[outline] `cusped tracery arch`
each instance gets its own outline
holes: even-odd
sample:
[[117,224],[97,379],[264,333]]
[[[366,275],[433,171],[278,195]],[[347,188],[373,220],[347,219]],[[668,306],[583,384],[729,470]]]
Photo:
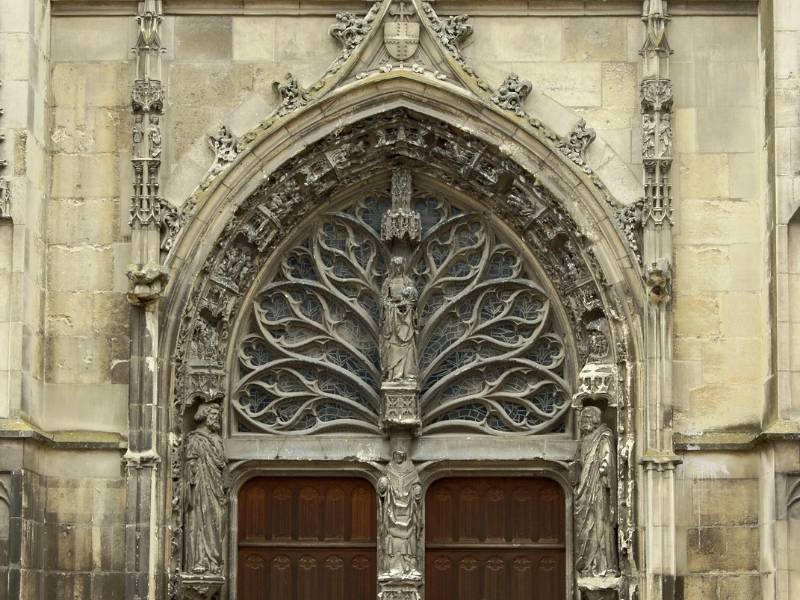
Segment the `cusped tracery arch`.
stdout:
[[[531,434],[563,430],[570,399],[563,328],[550,295],[519,248],[493,225],[491,217],[436,193],[415,192],[411,208],[420,215],[420,240],[408,256],[407,270],[416,287],[416,352],[422,433],[476,431],[492,434]],[[372,192],[314,218],[267,269],[251,301],[249,321],[236,349],[238,375],[231,398],[240,430],[288,434],[343,431],[380,432],[382,366],[380,349],[382,290],[393,254],[381,238],[381,222],[392,204],[388,192]]]

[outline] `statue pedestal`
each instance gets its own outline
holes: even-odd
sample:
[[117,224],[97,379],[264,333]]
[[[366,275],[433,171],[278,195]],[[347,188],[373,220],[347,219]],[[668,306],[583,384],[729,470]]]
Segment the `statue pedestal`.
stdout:
[[379,587],[378,600],[420,600],[420,596],[419,589],[422,584],[421,576],[402,578],[397,578],[390,575],[383,575],[379,577]]
[[418,385],[417,381],[400,381],[384,382],[381,387],[383,400],[382,415],[382,425],[384,429],[396,429],[401,428],[416,429],[420,427],[421,423],[419,416]]
[[217,597],[225,581],[224,577],[220,575],[207,575],[187,573],[181,573],[180,580],[181,593],[179,597],[184,600],[211,600]]
[[580,600],[618,600],[622,597],[621,592],[625,579],[619,576],[608,576],[582,577],[578,576],[577,581]]

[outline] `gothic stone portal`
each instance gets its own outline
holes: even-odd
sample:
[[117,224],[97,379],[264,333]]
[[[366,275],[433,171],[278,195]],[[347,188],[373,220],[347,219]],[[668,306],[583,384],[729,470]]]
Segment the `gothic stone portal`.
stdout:
[[[239,599],[364,597],[394,600],[521,597],[565,598],[582,576],[615,586],[621,581],[617,565],[616,450],[613,430],[599,426],[603,411],[591,406],[583,411],[592,418],[583,443],[575,439],[573,384],[578,363],[608,356],[610,343],[591,279],[580,278],[581,252],[563,226],[569,223],[543,195],[527,196],[522,187],[513,188],[515,206],[542,205],[534,222],[532,209],[522,211],[529,248],[472,201],[402,163],[370,175],[363,183],[298,225],[263,267],[257,262],[261,225],[243,228],[226,242],[212,272],[210,289],[231,289],[244,300],[235,330],[221,329],[220,302],[203,301],[187,345],[191,354],[183,379],[202,392],[194,429],[183,444],[196,439],[222,395],[223,372],[231,374],[224,403],[231,439],[281,440],[286,447],[318,433],[380,446],[387,437],[390,453],[363,460],[345,459],[344,469],[373,479],[322,478],[327,467],[316,459],[314,478],[257,476],[239,491],[236,587]],[[514,444],[534,443],[541,434],[575,448],[560,464],[539,461],[536,471],[558,472],[564,483],[572,472],[581,506],[602,493],[606,509],[581,511],[580,556],[572,557],[565,514],[572,501],[559,483],[531,475],[493,477],[482,468],[486,439],[515,438]],[[223,543],[217,534],[198,537],[191,510],[184,510],[183,555],[192,558],[202,546],[211,566],[202,573],[184,560],[180,582],[194,593],[201,587],[214,597],[226,574],[217,559]],[[474,439],[459,451],[476,476],[441,480],[414,451],[425,440],[447,439]],[[220,469],[183,490],[187,500],[222,498]],[[273,194],[260,215],[283,214],[300,201],[291,185],[281,195]],[[217,357],[222,339],[234,343],[233,364],[225,370]],[[588,463],[569,472],[562,464],[574,459]],[[576,559],[582,560],[577,578],[567,572]],[[580,388],[588,400],[597,401],[601,393]],[[572,284],[564,289],[563,273],[572,273]],[[593,451],[595,437],[603,441],[602,453]],[[562,258],[546,253],[548,242]],[[220,435],[216,422],[207,431]]]

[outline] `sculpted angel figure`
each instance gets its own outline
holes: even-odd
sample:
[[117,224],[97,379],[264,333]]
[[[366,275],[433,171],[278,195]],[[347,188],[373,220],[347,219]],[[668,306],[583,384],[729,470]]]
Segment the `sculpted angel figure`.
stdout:
[[581,473],[575,496],[575,521],[577,545],[576,568],[581,576],[614,576],[618,574],[615,526],[616,522],[616,467],[614,438],[611,429],[601,421],[601,412],[599,408],[591,406],[583,409],[580,416],[581,443],[580,448]]
[[380,351],[385,381],[416,380],[418,372],[418,360],[416,342],[418,323],[416,309],[418,294],[414,283],[405,271],[405,258],[396,256],[391,259],[390,270],[382,287],[381,344]]
[[185,468],[187,487],[185,498],[185,571],[198,574],[219,574],[222,567],[222,553],[223,525],[226,501],[223,480],[225,461],[221,435],[220,406],[207,402],[197,409],[194,419],[198,426],[185,437]]
[[382,576],[405,578],[419,578],[418,548],[420,529],[422,488],[416,468],[403,450],[395,449],[392,454],[392,459],[378,483],[378,491],[380,499],[383,552],[382,559]]

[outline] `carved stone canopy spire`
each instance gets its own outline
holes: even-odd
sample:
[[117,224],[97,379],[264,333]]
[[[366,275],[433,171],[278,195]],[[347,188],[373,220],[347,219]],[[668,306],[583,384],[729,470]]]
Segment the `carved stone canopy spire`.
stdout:
[[406,167],[398,167],[392,171],[392,185],[391,189],[392,207],[386,212],[382,221],[381,236],[384,241],[389,242],[406,238],[412,242],[420,241],[421,231],[421,222],[419,213],[411,209],[411,199],[413,191],[413,178],[410,170]]

